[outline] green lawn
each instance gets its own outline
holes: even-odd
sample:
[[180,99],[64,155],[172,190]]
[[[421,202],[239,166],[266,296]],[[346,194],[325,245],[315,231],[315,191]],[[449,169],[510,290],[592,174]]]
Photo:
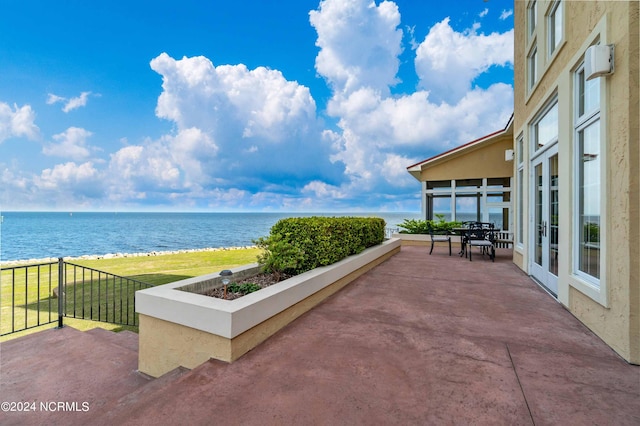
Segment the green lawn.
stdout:
[[242,249],[185,253],[142,257],[132,257],[94,260],[68,261],[72,263],[127,277],[155,285],[164,284],[184,279],[207,274],[225,269],[230,269],[242,265],[256,262],[260,250],[256,248]]
[[[155,256],[69,261],[71,263],[155,285],[163,284],[256,262],[259,248],[159,255]],[[11,270],[7,269],[0,270],[0,331],[5,334],[13,329],[37,326],[39,317],[41,322],[46,322],[51,317],[57,319],[57,298],[51,297],[53,288],[57,287],[57,264],[51,268],[46,267]],[[94,312],[94,319],[99,311],[101,319],[133,317],[133,299],[134,289],[122,285],[121,280],[106,280],[97,274],[91,275],[86,269],[83,276],[81,268],[74,273],[74,269],[67,264],[67,315],[71,314],[74,307],[71,302],[72,297],[76,301],[75,308],[79,317],[82,310]],[[65,318],[65,323],[76,328],[87,329],[98,326],[111,329],[136,329],[131,327],[92,321]],[[56,324],[28,329],[23,332],[10,334],[0,337],[0,341],[43,329]],[[100,294],[100,303],[96,302],[98,293]],[[36,303],[39,292],[41,301]],[[120,303],[121,298],[126,301]]]

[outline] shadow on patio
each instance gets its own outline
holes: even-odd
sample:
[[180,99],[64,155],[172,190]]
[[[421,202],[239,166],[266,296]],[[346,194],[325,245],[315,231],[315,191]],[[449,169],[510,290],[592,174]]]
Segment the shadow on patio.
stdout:
[[[36,424],[46,419],[48,424],[225,424],[564,424],[640,424],[640,367],[629,365],[510,262],[510,250],[500,249],[495,263],[478,256],[471,262],[436,249],[430,257],[426,246],[404,246],[400,253],[361,277],[231,365],[212,360],[191,371],[172,373],[138,389],[132,361],[123,361],[119,371],[136,386],[86,382],[93,372],[83,370],[73,344],[57,345],[68,353],[48,353],[49,362],[17,362],[11,358],[20,355],[5,342],[2,355],[2,394],[5,401],[87,400],[91,408],[88,412],[24,413],[0,413],[0,423]],[[76,362],[77,375],[56,378],[58,364]],[[46,375],[58,387],[42,386],[34,376]],[[27,357],[35,357],[37,340],[31,335],[32,348]],[[117,387],[123,395],[119,396],[108,391]],[[61,333],[53,329],[39,334]],[[19,388],[30,380],[33,386]]]

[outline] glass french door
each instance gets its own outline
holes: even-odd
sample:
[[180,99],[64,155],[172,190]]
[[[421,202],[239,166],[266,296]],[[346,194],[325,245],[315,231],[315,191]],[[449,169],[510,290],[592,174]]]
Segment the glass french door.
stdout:
[[531,241],[530,274],[552,293],[557,296],[558,288],[558,243],[559,229],[558,225],[559,203],[558,178],[558,155],[557,145],[550,148],[532,161],[532,167],[531,192],[533,211],[531,226]]

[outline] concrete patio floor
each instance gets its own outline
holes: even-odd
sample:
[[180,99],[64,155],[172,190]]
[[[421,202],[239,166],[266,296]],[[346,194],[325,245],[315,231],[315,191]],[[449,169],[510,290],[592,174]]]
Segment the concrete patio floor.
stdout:
[[[500,249],[495,263],[476,255],[472,263],[437,247],[429,257],[428,247],[404,246],[400,253],[362,276],[231,365],[212,360],[190,371],[177,371],[149,383],[135,372],[134,357],[119,359],[118,373],[99,372],[98,361],[86,362],[90,354],[90,338],[49,344],[49,349],[38,356],[38,343],[63,330],[50,330],[24,338],[32,340],[3,343],[0,376],[0,393],[3,401],[87,401],[90,408],[87,412],[0,413],[0,424],[54,424],[209,425],[213,424],[262,425],[445,425],[450,424],[511,425],[640,425],[640,367],[628,364],[509,261],[511,251]],[[29,356],[21,363],[14,359],[21,350]],[[114,363],[113,356],[103,354],[102,363]],[[74,365],[73,375],[65,366]]]

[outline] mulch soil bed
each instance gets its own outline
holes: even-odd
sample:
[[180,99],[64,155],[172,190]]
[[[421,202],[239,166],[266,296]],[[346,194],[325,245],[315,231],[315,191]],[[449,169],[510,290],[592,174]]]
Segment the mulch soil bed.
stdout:
[[[277,277],[275,274],[267,273],[263,273],[238,281],[231,281],[237,284],[252,283],[264,288],[277,283]],[[209,290],[203,294],[207,296],[224,299],[224,287]],[[239,298],[245,295],[245,293],[238,293],[227,291],[226,300],[231,300]],[[293,276],[294,275],[280,274],[280,281],[282,281]]]

